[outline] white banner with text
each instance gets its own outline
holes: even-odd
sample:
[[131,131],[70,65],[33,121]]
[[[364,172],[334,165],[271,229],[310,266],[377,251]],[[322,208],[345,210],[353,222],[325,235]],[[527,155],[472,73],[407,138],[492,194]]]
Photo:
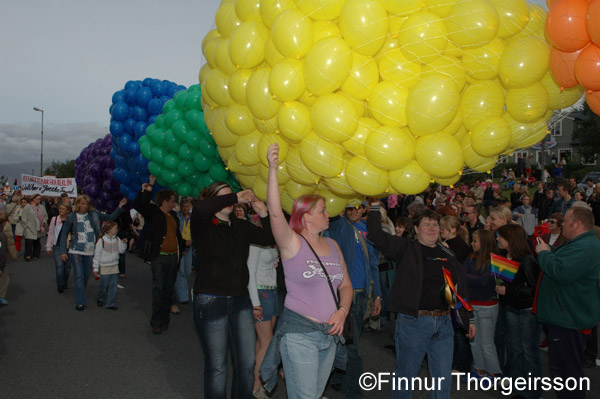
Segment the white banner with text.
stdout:
[[21,186],[22,194],[27,196],[41,194],[39,195],[46,196],[57,197],[66,192],[70,198],[77,198],[77,185],[74,177],[72,178],[59,178],[48,176],[41,177],[23,174],[21,176]]

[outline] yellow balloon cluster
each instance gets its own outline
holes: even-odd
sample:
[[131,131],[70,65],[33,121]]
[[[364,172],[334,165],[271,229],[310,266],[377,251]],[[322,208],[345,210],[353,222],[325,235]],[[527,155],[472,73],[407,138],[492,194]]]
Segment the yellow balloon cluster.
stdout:
[[476,171],[487,171],[496,164],[498,156],[539,142],[546,134],[546,123],[552,114],[553,98],[560,98],[560,88],[548,78],[549,48],[544,35],[545,12],[540,6],[516,0],[223,0],[216,14],[216,28],[203,39],[202,49],[208,63],[199,70],[205,118],[224,161],[243,186],[253,189],[260,198],[265,200],[267,172],[266,150],[273,141],[280,144],[279,181],[288,212],[294,197],[315,192],[326,196],[329,213],[340,213],[350,199],[370,195],[422,192],[432,180],[448,185],[458,181],[465,166]]

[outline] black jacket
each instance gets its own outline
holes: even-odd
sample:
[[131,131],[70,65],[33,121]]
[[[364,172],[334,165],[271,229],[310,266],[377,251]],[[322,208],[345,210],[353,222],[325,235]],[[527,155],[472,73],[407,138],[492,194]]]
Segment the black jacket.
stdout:
[[501,303],[517,310],[531,308],[533,303],[537,281],[539,276],[540,270],[539,264],[533,255],[526,255],[525,257],[513,260],[520,262],[519,269],[512,283],[506,283],[506,295],[499,295]]
[[[423,257],[420,243],[406,238],[394,236],[384,232],[381,227],[381,217],[378,207],[372,205],[367,221],[368,239],[372,241],[377,249],[387,258],[395,261],[397,265],[397,271],[390,295],[388,310],[417,317],[423,286]],[[466,276],[463,268],[449,249],[440,245],[448,254],[449,261],[447,267],[451,272],[453,281],[460,296],[468,301],[468,290]],[[466,312],[462,307],[461,318],[468,320],[472,318],[472,312]]]
[[[159,256],[161,246],[166,235],[167,225],[166,215],[158,206],[150,203],[152,192],[142,190],[135,199],[133,207],[144,216],[145,224],[145,229],[146,235],[143,245],[140,249],[145,260],[149,261],[153,261]],[[169,214],[176,221],[176,231],[179,251],[177,252],[180,258],[181,252],[185,247],[185,243],[180,233],[179,220],[175,212],[170,210]]]

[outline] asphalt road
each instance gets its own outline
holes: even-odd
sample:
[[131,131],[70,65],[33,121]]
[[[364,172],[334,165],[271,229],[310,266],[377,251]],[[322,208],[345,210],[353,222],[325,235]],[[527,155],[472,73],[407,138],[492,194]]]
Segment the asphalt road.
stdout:
[[[56,292],[54,265],[51,257],[44,254],[40,260],[31,262],[15,261],[8,265],[11,278],[7,298],[11,304],[0,308],[0,399],[43,398],[201,398],[203,391],[203,365],[201,348],[193,325],[191,305],[180,305],[181,314],[172,317],[169,330],[159,335],[152,335],[149,323],[151,307],[151,269],[133,254],[127,254],[127,277],[121,280],[117,296],[118,312],[96,307],[95,300],[98,282],[91,278],[87,290],[88,307],[82,313],[74,309],[74,288],[68,289],[63,295]],[[383,346],[392,342],[388,331],[362,334],[361,343],[365,371],[376,373],[393,371],[395,362],[393,352]],[[504,398],[502,391],[469,391],[463,383],[458,391],[454,381],[452,398]],[[600,398],[600,367],[585,370],[592,384],[587,398]],[[391,386],[384,384],[382,391],[374,390],[365,393],[366,398],[389,398]],[[281,382],[272,398],[286,398],[284,386]],[[342,398],[340,393],[328,388],[324,394],[330,399]],[[417,392],[415,398],[428,398],[427,392]],[[547,368],[547,355],[544,351],[541,358]],[[426,368],[422,368],[421,377],[427,376]],[[544,397],[555,397],[549,391]]]

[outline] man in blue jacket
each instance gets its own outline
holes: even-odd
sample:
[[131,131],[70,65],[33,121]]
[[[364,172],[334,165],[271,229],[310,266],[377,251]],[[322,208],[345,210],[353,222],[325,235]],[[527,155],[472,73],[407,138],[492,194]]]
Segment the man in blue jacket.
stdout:
[[[600,320],[600,288],[599,283],[600,261],[600,242],[593,232],[594,220],[591,210],[581,207],[571,207],[566,213],[562,226],[562,234],[569,241],[559,247],[551,248],[539,239],[536,248],[539,263],[543,273],[539,284],[537,300],[537,310],[534,302],[534,312],[537,311],[538,321],[545,324],[547,331],[550,370],[552,378],[561,378],[563,382],[568,378],[574,378],[578,381],[584,377],[583,367],[585,361],[584,350],[592,329]],[[585,398],[585,391],[571,391],[565,389],[556,392],[558,398]]]
[[[326,234],[337,242],[343,254],[354,291],[353,302],[350,310],[354,323],[354,342],[346,345],[348,359],[345,378],[343,382],[344,398],[362,398],[362,391],[359,385],[359,378],[363,371],[362,360],[358,352],[359,338],[370,295],[374,298],[372,315],[378,315],[381,310],[381,295],[379,279],[379,253],[367,239],[367,231],[366,224],[362,219],[366,206],[365,202],[361,203],[349,203],[345,211],[345,216],[332,218]],[[335,374],[331,382],[335,385],[339,380]]]

